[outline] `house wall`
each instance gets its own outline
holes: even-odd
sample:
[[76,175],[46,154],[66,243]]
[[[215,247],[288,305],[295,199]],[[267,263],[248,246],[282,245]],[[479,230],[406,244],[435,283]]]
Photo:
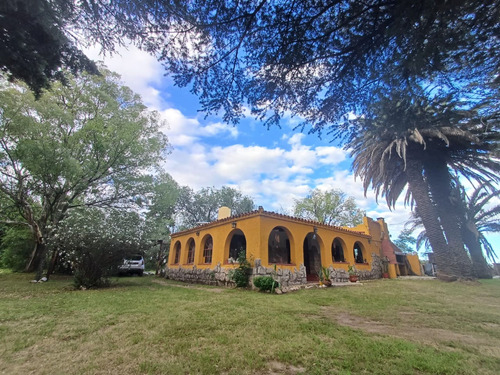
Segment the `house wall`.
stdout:
[[422,269],[420,261],[417,254],[406,254],[406,257],[408,261],[409,262],[413,272],[417,275],[420,276],[422,276]]
[[[166,273],[169,278],[186,281],[213,284],[230,284],[230,270],[237,268],[238,264],[228,262],[231,237],[238,230],[242,231],[246,239],[246,255],[253,267],[253,276],[273,274],[283,286],[306,283],[306,269],[304,265],[304,241],[309,233],[313,235],[316,227],[316,239],[319,245],[322,266],[330,269],[331,277],[333,282],[347,281],[348,277],[347,270],[349,265],[355,265],[361,279],[371,279],[381,277],[380,253],[381,249],[381,227],[379,222],[366,218],[361,226],[355,227],[356,231],[334,227],[281,215],[262,212],[222,220],[187,231],[172,235],[171,248]],[[290,263],[284,264],[275,264],[269,262],[268,243],[270,234],[276,226],[283,228],[290,242]],[[335,262],[332,256],[332,244],[337,237],[343,245],[345,262]],[[205,265],[203,257],[203,247],[208,235],[212,236],[213,242],[212,262]],[[364,263],[355,263],[353,248],[357,242],[362,248]],[[193,263],[187,264],[188,244],[191,239],[195,242],[195,254]],[[180,263],[175,264],[175,245],[178,241],[181,245]]]

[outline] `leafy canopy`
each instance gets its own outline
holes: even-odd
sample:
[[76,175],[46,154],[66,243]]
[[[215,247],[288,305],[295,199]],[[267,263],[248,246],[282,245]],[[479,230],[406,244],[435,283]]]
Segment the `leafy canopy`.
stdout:
[[343,192],[337,189],[323,191],[316,189],[310,192],[307,197],[299,200],[295,200],[294,209],[294,215],[303,218],[320,222],[329,225],[346,226],[353,227],[362,223],[363,216],[365,215],[364,211],[358,208],[353,197],[349,197]]
[[237,215],[252,211],[254,208],[254,202],[250,197],[244,195],[236,189],[224,186],[218,190],[214,187],[208,188],[204,188],[196,192],[189,187],[185,186],[180,189],[176,207],[176,224],[180,229],[193,227],[203,223],[212,221],[217,219],[218,209],[223,206],[230,207],[232,215]]
[[[4,84],[0,91],[0,190],[2,194],[2,204],[15,208],[20,217],[17,222],[29,226],[37,244],[42,245],[70,209],[83,206],[107,207],[111,206],[128,207],[136,206],[151,189],[151,177],[147,175],[155,170],[167,150],[167,139],[159,130],[161,122],[157,113],[147,111],[139,97],[128,88],[121,85],[118,76],[103,69],[100,76],[84,74],[78,77],[67,76],[68,85],[56,84],[36,101],[31,92],[24,87],[14,87]],[[10,213],[5,219],[13,220]],[[36,249],[43,252],[43,248]]]

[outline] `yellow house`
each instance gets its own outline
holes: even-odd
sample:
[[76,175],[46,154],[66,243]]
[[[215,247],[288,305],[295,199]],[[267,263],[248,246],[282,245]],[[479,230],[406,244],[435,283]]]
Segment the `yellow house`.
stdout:
[[[258,210],[237,216],[230,216],[230,209],[221,208],[218,220],[184,231],[172,234],[169,257],[166,270],[166,277],[177,280],[211,284],[230,284],[229,271],[238,267],[237,259],[240,252],[244,251],[253,268],[252,276],[261,275],[274,275],[282,286],[286,287],[318,280],[318,272],[323,267],[330,268],[330,277],[333,282],[348,281],[348,266],[354,265],[361,280],[380,278],[382,274],[382,257],[386,257],[382,248],[382,241],[389,238],[387,226],[382,218],[375,220],[365,217],[362,224],[354,228],[338,227],[266,211],[260,206]],[[396,276],[396,266],[391,264],[392,276]]]

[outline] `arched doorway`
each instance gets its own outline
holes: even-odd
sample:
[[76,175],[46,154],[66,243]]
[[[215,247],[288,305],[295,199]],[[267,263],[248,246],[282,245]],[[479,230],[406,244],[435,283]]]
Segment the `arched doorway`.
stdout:
[[309,233],[304,240],[303,248],[304,256],[304,264],[306,271],[307,281],[318,281],[319,279],[318,274],[321,270],[322,265],[321,260],[320,245],[318,241],[316,233]]
[[271,232],[269,236],[268,243],[268,264],[290,264],[291,262],[290,240],[287,231],[282,227],[275,227]]
[[231,263],[237,261],[238,257],[242,253],[246,255],[246,239],[244,234],[241,230],[237,229],[237,230],[233,231],[229,247],[229,251],[228,262]]

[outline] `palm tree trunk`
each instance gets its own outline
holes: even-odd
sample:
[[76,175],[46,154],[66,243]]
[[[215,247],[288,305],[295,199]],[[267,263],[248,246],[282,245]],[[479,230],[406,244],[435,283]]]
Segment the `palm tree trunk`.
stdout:
[[463,232],[460,224],[464,221],[464,214],[461,208],[462,203],[459,194],[453,195],[452,180],[446,162],[441,158],[436,156],[429,162],[425,162],[425,173],[441,224],[446,236],[447,242],[454,256],[454,261],[460,267],[462,277],[467,278],[474,278],[474,272],[471,260],[464,246]]
[[473,268],[475,273],[478,278],[483,279],[491,279],[493,275],[492,274],[492,270],[489,266],[483,254],[481,244],[479,240],[479,234],[474,223],[469,222],[463,224],[463,235],[465,244],[467,247],[471,256]]
[[409,187],[416,204],[416,212],[421,218],[427,234],[430,243],[433,250],[437,268],[437,277],[442,280],[447,281],[454,281],[462,277],[461,268],[455,261],[453,254],[445,239],[438,217],[437,210],[429,195],[429,187],[423,176],[423,164],[418,160],[408,160],[405,171],[407,178]]

